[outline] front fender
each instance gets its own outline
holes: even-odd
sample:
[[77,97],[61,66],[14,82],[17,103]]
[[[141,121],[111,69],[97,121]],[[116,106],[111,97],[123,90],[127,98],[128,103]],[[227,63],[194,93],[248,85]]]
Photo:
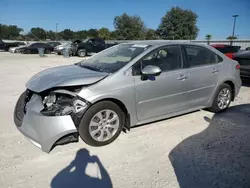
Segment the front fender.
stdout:
[[96,94],[98,95],[92,95],[92,91],[87,88],[77,94],[79,95],[78,96],[88,101],[92,104],[94,104],[100,101],[105,100],[116,100],[122,103],[125,107],[127,111],[130,116],[130,125],[132,126],[136,124],[138,122],[136,112],[136,107],[134,95],[134,90],[131,89],[131,90],[125,88],[123,89],[116,90],[110,91],[106,93]]

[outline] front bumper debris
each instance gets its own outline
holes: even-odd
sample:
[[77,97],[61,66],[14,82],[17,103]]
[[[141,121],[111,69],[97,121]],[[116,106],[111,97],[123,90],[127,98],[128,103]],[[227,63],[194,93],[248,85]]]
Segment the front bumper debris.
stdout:
[[23,118],[21,126],[17,126],[18,130],[30,140],[33,144],[42,149],[43,152],[49,153],[53,147],[61,138],[65,138],[65,136],[70,135],[76,135],[77,131],[76,127],[70,115],[60,116],[43,116],[40,112],[44,107],[42,103],[42,97],[38,95],[33,94],[31,98],[27,104],[25,108],[26,112]]

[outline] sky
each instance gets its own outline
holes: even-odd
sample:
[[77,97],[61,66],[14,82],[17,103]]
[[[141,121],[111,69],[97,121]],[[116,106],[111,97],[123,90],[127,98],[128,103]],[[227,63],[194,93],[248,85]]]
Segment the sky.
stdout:
[[250,39],[250,0],[89,0],[91,1],[85,0],[0,0],[0,23],[17,25],[22,28],[27,32],[33,27],[41,27],[47,30],[56,30],[56,23],[58,23],[58,32],[67,28],[75,31],[93,28],[98,29],[102,27],[106,27],[112,30],[114,29],[113,24],[114,17],[122,14],[125,12],[130,15],[137,15],[141,17],[145,23],[147,27],[155,29],[159,26],[161,19],[171,7],[178,6],[184,9],[190,9],[198,15],[197,25],[200,30],[197,39],[202,40],[204,39],[206,34],[211,34],[213,39],[225,39],[227,36],[232,35],[233,21],[232,15],[237,14],[239,15],[236,24],[235,35],[242,39]]

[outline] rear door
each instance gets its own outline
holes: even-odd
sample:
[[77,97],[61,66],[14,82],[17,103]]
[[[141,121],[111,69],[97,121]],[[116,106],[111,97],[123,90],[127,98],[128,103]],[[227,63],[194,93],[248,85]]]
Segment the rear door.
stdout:
[[221,70],[221,65],[222,59],[216,54],[207,48],[201,46],[193,45],[183,45],[183,54],[185,55],[185,59],[188,63],[189,67],[189,78],[187,83],[186,83],[189,91],[188,98],[188,104],[187,104],[190,108],[194,108],[204,106],[208,102],[216,87],[218,80],[218,75]]
[[105,50],[105,42],[103,40],[99,39],[95,39],[94,47],[95,49],[95,53],[97,53],[103,50],[104,48]]

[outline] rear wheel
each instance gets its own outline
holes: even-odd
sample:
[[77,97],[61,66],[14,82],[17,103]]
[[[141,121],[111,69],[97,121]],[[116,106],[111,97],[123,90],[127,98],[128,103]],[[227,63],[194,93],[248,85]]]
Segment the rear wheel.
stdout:
[[92,146],[103,146],[108,144],[114,141],[120,134],[122,130],[123,126],[125,122],[125,117],[123,112],[119,106],[112,102],[108,101],[103,101],[96,104],[95,104],[89,108],[82,118],[82,119],[79,126],[79,134],[84,142]]
[[209,110],[216,113],[224,111],[228,108],[231,102],[232,98],[232,89],[228,84],[224,83],[219,87],[219,88],[216,93],[216,94],[214,98],[212,106],[209,109]]
[[51,54],[51,51],[47,49],[45,50],[45,54]]
[[80,49],[77,51],[77,55],[80,57],[84,57],[88,54],[86,54],[86,49]]

